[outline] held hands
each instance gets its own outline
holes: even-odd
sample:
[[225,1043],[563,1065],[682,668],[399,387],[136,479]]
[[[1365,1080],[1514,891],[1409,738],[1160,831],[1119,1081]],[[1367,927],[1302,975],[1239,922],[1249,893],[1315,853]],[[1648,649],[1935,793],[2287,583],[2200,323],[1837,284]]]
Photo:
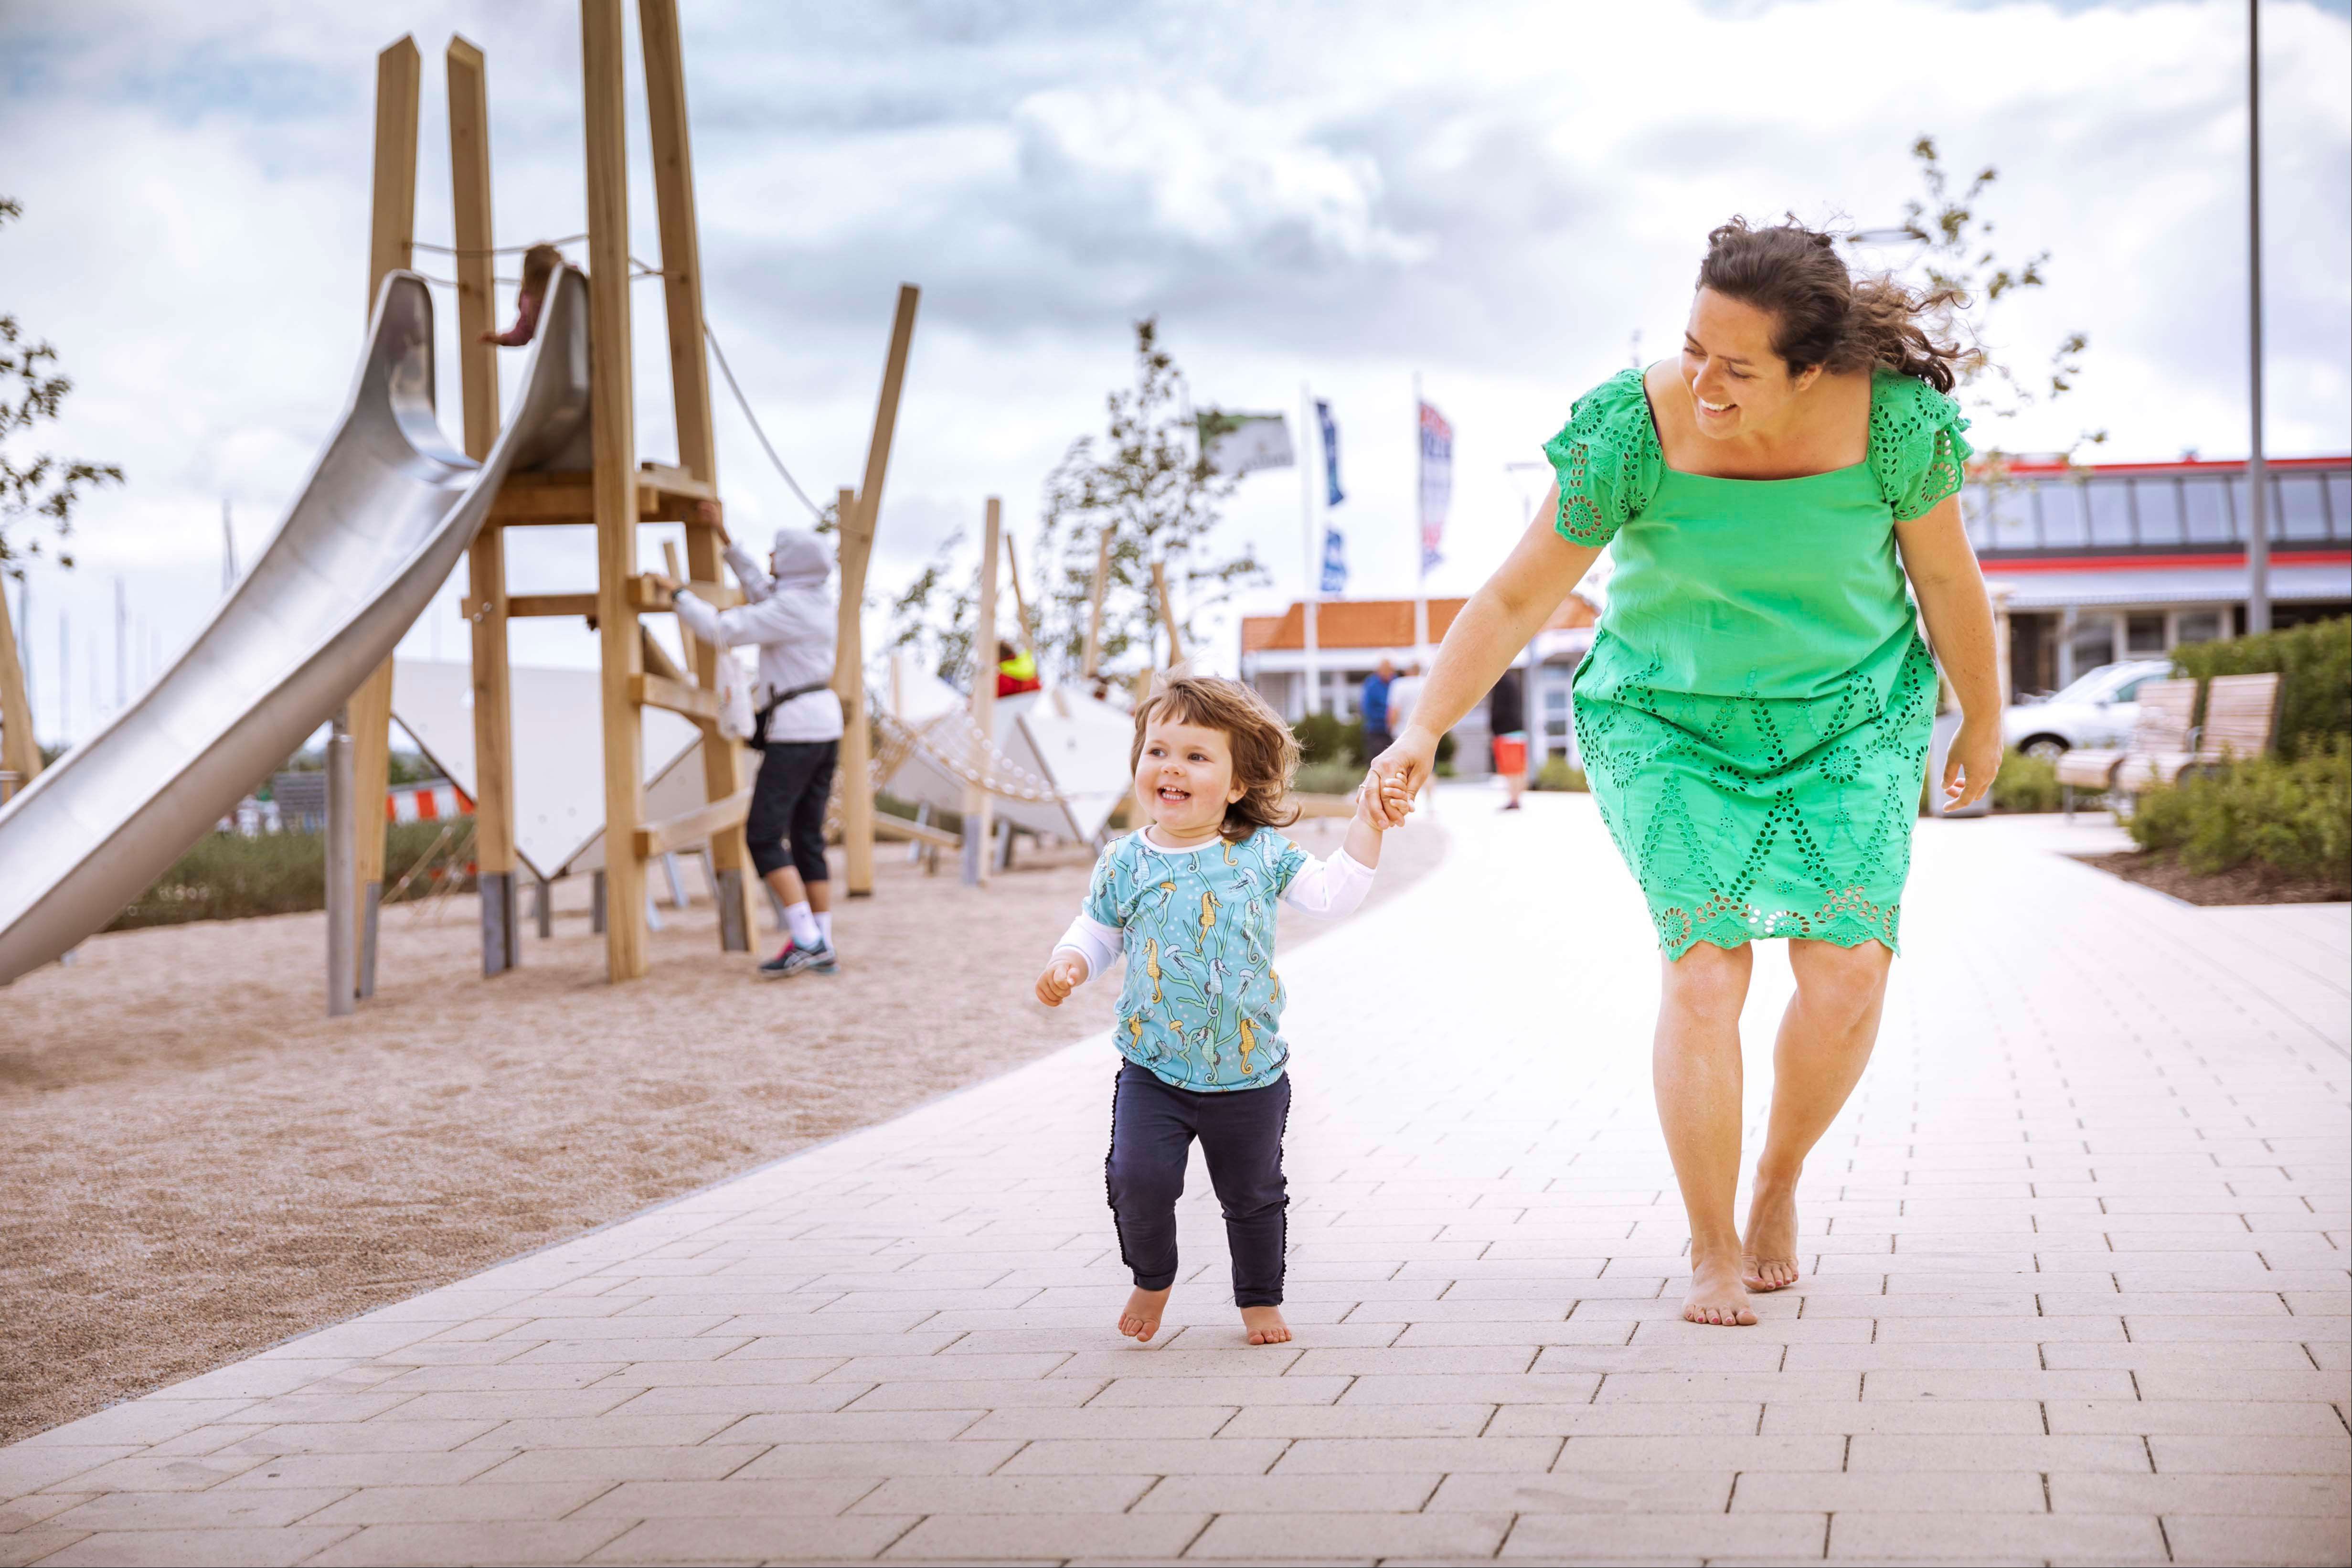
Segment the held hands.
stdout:
[[1947,810],[1972,805],[1989,792],[2000,767],[2003,747],[1998,725],[1965,718],[1948,750],[1942,783]]
[[1087,962],[1075,952],[1064,950],[1056,952],[1035,983],[1035,994],[1041,1004],[1056,1008],[1088,975]]
[[1411,727],[1371,763],[1360,795],[1360,809],[1376,829],[1384,830],[1402,826],[1433,771],[1438,738],[1415,725]]

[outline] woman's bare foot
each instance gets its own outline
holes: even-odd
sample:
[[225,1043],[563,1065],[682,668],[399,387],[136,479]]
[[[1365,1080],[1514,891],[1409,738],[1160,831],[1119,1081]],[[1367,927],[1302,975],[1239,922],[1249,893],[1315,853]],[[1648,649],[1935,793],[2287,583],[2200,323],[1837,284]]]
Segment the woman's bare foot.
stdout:
[[1240,1309],[1248,1344],[1258,1345],[1288,1342],[1293,1336],[1277,1306],[1252,1306]]
[[1682,1318],[1688,1322],[1719,1326],[1753,1326],[1757,1321],[1736,1259],[1726,1258],[1717,1261],[1694,1261],[1692,1286],[1682,1309]]
[[1119,1319],[1118,1331],[1141,1342],[1149,1342],[1159,1330],[1165,1306],[1171,1293],[1170,1289],[1149,1290],[1139,1288],[1134,1289]]
[[1744,1238],[1741,1268],[1744,1283],[1750,1291],[1774,1291],[1795,1284],[1801,1276],[1798,1262],[1798,1223],[1793,1185],[1767,1187],[1759,1183],[1754,1193]]

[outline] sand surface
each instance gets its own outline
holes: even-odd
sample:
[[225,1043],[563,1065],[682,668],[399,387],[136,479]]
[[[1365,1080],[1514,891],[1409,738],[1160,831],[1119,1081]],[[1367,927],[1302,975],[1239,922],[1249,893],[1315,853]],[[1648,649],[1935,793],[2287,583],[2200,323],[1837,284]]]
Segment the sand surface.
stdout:
[[[376,998],[352,1019],[323,1015],[323,916],[310,914],[124,931],[92,939],[72,966],[49,966],[0,995],[0,1443],[236,1359],[289,1336],[429,1289],[1010,1068],[1111,1023],[1115,988],[1093,984],[1055,1012],[1034,1001],[1034,977],[1084,895],[1092,857],[1081,849],[1040,856],[979,890],[910,866],[885,846],[875,894],[839,914],[840,975],[759,984],[746,957],[719,953],[709,904],[663,910],[648,979],[618,989],[604,984],[604,940],[589,931],[583,881],[560,892],[554,936],[526,935],[522,969],[488,983],[479,978],[477,909],[470,896],[384,912]],[[1393,897],[1444,854],[1443,832],[1419,822],[1389,838],[1374,900]],[[1296,832],[1318,854],[1338,847],[1344,823],[1315,822]],[[1284,947],[1329,928],[1283,911]]]

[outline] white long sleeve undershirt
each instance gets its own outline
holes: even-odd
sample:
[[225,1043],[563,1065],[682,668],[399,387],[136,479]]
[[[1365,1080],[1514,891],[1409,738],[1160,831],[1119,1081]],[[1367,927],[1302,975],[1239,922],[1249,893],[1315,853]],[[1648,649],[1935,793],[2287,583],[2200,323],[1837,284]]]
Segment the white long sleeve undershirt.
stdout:
[[[1340,918],[1359,909],[1375,879],[1375,869],[1360,864],[1340,849],[1327,861],[1309,858],[1294,876],[1278,900],[1308,914],[1324,918]],[[1066,950],[1076,952],[1087,964],[1087,980],[1104,974],[1123,952],[1123,930],[1093,921],[1082,909],[1054,949],[1056,953]]]

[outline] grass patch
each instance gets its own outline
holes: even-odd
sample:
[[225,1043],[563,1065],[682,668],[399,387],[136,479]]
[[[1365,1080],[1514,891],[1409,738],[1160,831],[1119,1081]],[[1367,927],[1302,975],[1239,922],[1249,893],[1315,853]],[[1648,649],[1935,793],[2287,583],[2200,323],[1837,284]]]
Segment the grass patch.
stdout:
[[[216,832],[205,835],[105,929],[115,931],[207,920],[234,919],[322,910],[325,906],[325,848],[323,834],[285,833],[252,837]],[[415,869],[399,901],[414,901],[446,886],[454,876],[460,889],[472,886],[472,833],[469,820],[443,844],[443,823],[396,824],[388,826],[383,887],[387,895]]]

